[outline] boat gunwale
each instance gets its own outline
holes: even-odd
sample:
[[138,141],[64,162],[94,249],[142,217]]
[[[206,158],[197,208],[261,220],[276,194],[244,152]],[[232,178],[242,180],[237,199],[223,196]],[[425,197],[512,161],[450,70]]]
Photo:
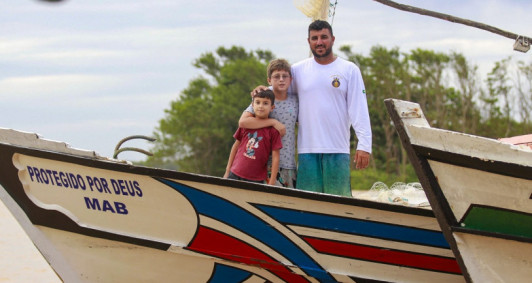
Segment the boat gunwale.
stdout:
[[84,235],[122,242],[163,250],[168,250],[172,244],[162,242],[109,232],[81,226],[73,220],[59,211],[41,208],[32,202],[24,191],[18,177],[18,170],[12,162],[12,158],[16,153],[30,156],[95,168],[142,175],[157,179],[162,178],[183,181],[203,182],[208,184],[226,186],[232,189],[255,191],[324,202],[377,210],[392,213],[406,214],[431,218],[435,218],[432,210],[378,202],[367,200],[330,195],[293,189],[289,189],[247,182],[225,179],[217,177],[135,165],[124,163],[119,160],[115,161],[92,157],[80,156],[73,154],[33,148],[4,143],[0,143],[0,152],[5,152],[4,156],[0,155],[0,165],[6,165],[10,168],[3,169],[11,172],[3,175],[8,175],[5,180],[0,176],[0,185],[25,213],[32,224]]
[[532,175],[526,173],[532,170],[531,166],[495,160],[487,160],[474,156],[469,156],[461,154],[420,145],[412,144],[412,146],[417,155],[424,157],[428,160],[432,160],[447,164],[470,168],[500,175],[508,176],[528,180],[532,180]]
[[269,193],[273,193],[287,196],[320,201],[331,203],[355,206],[372,209],[430,217],[435,217],[432,210],[421,208],[360,199],[307,191],[298,189],[287,188],[249,182],[226,179],[220,177],[204,175],[160,168],[156,168],[122,163],[120,160],[113,161],[99,158],[94,158],[53,151],[34,148],[30,148],[9,144],[4,144],[0,143],[0,149],[4,146],[13,148],[13,154],[16,153],[30,155],[34,157],[47,159],[103,169],[147,176],[187,181],[198,182],[214,185],[219,185],[239,189]]

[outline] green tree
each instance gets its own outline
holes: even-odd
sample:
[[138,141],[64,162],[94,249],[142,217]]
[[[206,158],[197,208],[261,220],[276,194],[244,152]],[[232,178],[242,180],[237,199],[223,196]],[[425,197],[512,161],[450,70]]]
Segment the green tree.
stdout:
[[[397,48],[388,49],[382,46],[373,47],[368,56],[352,53],[350,46],[342,46],[340,50],[348,59],[360,67],[365,82],[373,134],[373,150],[371,168],[362,171],[352,170],[352,188],[357,189],[369,189],[377,180],[392,185],[395,181],[414,182],[417,178],[391,123],[383,103],[385,98],[397,98],[419,103],[432,126],[462,132],[495,138],[529,133],[532,128],[529,115],[532,110],[532,65],[519,61],[517,65],[517,77],[512,77],[508,71],[511,57],[498,62],[487,76],[486,85],[481,85],[477,72],[477,67],[470,64],[462,54],[451,52],[447,54],[417,48],[405,54]],[[266,84],[266,65],[273,57],[270,51],[257,50],[249,52],[240,47],[219,48],[213,53],[205,53],[193,63],[203,74],[192,80],[165,112],[165,116],[153,134],[158,139],[153,150],[154,156],[148,159],[145,165],[176,169],[183,171],[219,176],[223,174],[233,140],[232,136],[237,127],[237,121],[242,111],[250,102],[249,93],[256,85]],[[352,149],[356,140],[353,132]],[[519,104],[511,103],[518,100]]]
[[373,143],[381,147],[373,152],[373,168],[383,170],[387,173],[393,173],[400,174],[406,170],[403,166],[399,166],[403,149],[398,144],[395,129],[389,121],[388,115],[384,108],[383,100],[387,98],[398,98],[405,99],[408,94],[408,87],[405,87],[405,82],[409,82],[410,78],[407,74],[408,63],[405,56],[399,52],[398,48],[388,49],[382,46],[375,46],[371,49],[369,57],[353,54],[349,46],[343,46],[341,50],[349,60],[354,62],[360,66],[367,92],[368,105],[372,123]]
[[259,84],[266,84],[266,65],[273,57],[272,52],[260,50],[248,52],[240,47],[234,46],[230,48],[219,47],[215,54],[210,52],[204,54],[194,61],[194,66],[204,72],[207,77],[200,76],[190,82],[188,87],[184,89],[176,100],[172,101],[169,109],[165,109],[165,115],[155,130],[154,135],[157,139],[153,151],[154,155],[147,160],[146,164],[173,168],[177,168],[182,171],[218,176],[223,176],[229,152],[234,141],[232,137],[238,126],[238,119],[243,110],[250,102],[250,91]]
[[478,82],[477,66],[472,66],[463,55],[453,51],[450,56],[451,60],[450,65],[451,70],[454,74],[457,87],[456,91],[449,90],[448,95],[448,101],[451,103],[450,112],[447,118],[448,120],[449,129],[464,132],[468,132],[472,134],[476,133],[477,126],[480,119],[480,114],[476,107],[475,101],[477,101],[481,94],[481,89]]
[[387,98],[394,98],[410,100],[412,93],[412,76],[409,71],[410,63],[406,54],[400,52],[398,48],[388,49],[382,46],[373,46],[368,57],[352,53],[350,46],[342,46],[341,50],[348,59],[360,67],[366,88],[373,135],[373,150],[371,167],[363,171],[352,170],[352,189],[369,189],[377,181],[384,182],[390,185],[397,181],[406,182],[418,181],[408,160],[404,149],[400,144],[395,129],[391,123],[383,102]]
[[522,61],[518,61],[518,71],[519,71],[516,82],[517,98],[519,102],[518,105],[518,110],[519,116],[523,124],[523,127],[520,131],[523,133],[532,133],[532,121],[530,117],[530,113],[532,113],[532,62],[528,64]]
[[446,54],[417,48],[409,53],[409,61],[411,62],[414,87],[415,90],[412,98],[424,109],[426,116],[431,118],[431,125],[435,127],[444,127],[445,118],[447,114],[448,94],[445,84],[444,75],[450,61],[450,57]]
[[482,102],[484,103],[486,111],[484,116],[483,131],[482,135],[489,137],[507,137],[511,129],[510,102],[510,97],[511,87],[509,83],[508,70],[508,66],[510,59],[509,57],[495,63],[495,64],[492,70],[487,77],[488,91],[485,96],[482,97]]

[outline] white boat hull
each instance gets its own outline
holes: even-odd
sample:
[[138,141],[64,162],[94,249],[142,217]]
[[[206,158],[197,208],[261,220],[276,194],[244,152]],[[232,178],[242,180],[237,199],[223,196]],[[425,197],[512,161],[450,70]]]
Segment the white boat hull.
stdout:
[[[34,148],[13,142],[0,142],[0,183],[6,205],[15,215],[32,240],[64,282],[134,282],[157,281],[204,282],[357,282],[362,281],[411,282],[465,282],[462,272],[431,210],[422,209],[314,193],[173,171],[134,166],[126,163],[97,157],[89,153],[78,155],[76,150],[42,149],[46,144],[36,140]],[[28,140],[15,133],[17,140]]]
[[405,148],[414,167],[442,229],[454,252],[468,281],[477,282],[528,282],[532,276],[532,151],[525,148],[503,143],[499,141],[430,127],[418,104],[389,99],[386,104]]

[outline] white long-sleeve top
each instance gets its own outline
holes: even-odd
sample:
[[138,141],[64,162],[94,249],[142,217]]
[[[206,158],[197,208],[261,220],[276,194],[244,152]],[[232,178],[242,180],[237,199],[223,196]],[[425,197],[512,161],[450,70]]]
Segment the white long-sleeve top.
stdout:
[[372,135],[366,95],[363,81],[360,70],[354,63],[338,57],[331,64],[323,65],[317,63],[312,57],[292,65],[292,74],[293,78],[291,90],[299,95],[298,138],[298,153],[350,153],[349,141],[350,137],[350,127],[352,126],[358,139],[357,150],[362,150],[371,153],[372,141]]

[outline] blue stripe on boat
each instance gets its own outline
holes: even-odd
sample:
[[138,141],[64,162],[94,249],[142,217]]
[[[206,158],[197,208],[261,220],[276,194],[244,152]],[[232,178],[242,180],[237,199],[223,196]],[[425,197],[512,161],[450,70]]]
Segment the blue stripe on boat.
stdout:
[[337,232],[395,241],[415,244],[449,249],[450,247],[441,232],[386,223],[370,221],[316,213],[255,204],[255,206],[275,219],[280,222],[289,225],[295,225]]

